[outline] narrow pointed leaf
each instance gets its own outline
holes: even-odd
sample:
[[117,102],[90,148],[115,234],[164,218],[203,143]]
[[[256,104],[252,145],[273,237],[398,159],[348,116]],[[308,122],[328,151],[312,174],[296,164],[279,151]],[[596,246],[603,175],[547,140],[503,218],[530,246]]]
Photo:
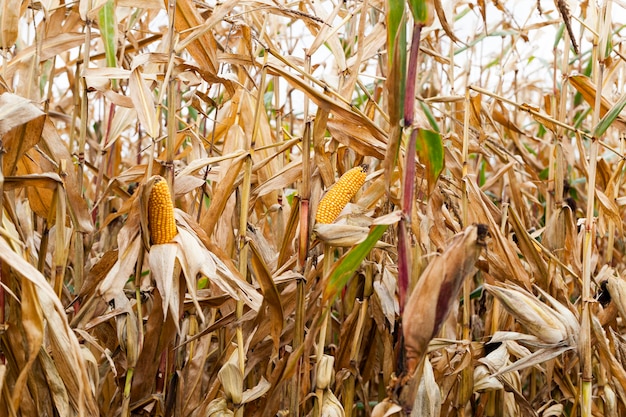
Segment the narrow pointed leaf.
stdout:
[[252,256],[250,261],[257,280],[261,288],[265,302],[268,306],[271,325],[271,335],[274,342],[274,346],[277,353],[280,346],[280,338],[283,327],[284,320],[282,302],[281,304],[280,295],[275,285],[269,268],[262,257],[259,249],[254,241],[249,241],[252,252]]
[[389,115],[390,131],[388,137],[386,154],[383,162],[388,189],[392,180],[392,175],[396,165],[402,136],[402,129],[399,122],[403,116],[405,91],[407,53],[406,24],[405,4],[403,0],[389,0],[387,18],[387,37],[388,63],[389,72],[386,85],[388,91],[389,101],[388,111]]
[[159,125],[153,96],[151,91],[142,77],[138,67],[132,71],[129,83],[131,99],[137,111],[138,118],[148,134],[153,138],[157,137],[159,133]]
[[116,67],[117,61],[116,57],[117,35],[117,28],[115,20],[115,4],[114,0],[108,0],[98,13],[99,27],[104,46],[107,66],[110,67]]
[[433,191],[439,176],[444,167],[444,149],[442,139],[439,133],[432,131],[423,129],[419,129],[419,131],[416,142],[416,148],[419,159],[426,167],[426,177],[429,191],[429,195]]
[[626,93],[620,97],[618,102],[604,115],[595,128],[593,132],[594,137],[602,136],[611,125],[618,117],[623,109],[626,105]]
[[365,258],[389,226],[385,225],[377,225],[372,228],[368,237],[361,243],[350,250],[338,261],[335,264],[329,275],[328,282],[324,290],[323,298],[324,302],[333,299],[337,294],[344,287]]

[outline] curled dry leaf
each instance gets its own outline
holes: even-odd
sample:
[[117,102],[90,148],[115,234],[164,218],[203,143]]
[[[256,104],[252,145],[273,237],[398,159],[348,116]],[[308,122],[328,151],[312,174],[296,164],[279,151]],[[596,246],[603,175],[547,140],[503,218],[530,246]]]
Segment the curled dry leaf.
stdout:
[[24,124],[44,114],[42,111],[29,100],[17,95],[9,93],[4,93],[0,95],[0,136],[2,136],[14,127]]
[[379,403],[373,408],[371,416],[374,417],[386,417],[399,416],[404,415],[403,410],[401,406],[393,402],[388,399],[386,399]]
[[487,227],[483,225],[470,225],[462,232],[456,235],[443,253],[432,261],[420,277],[407,303],[402,317],[404,342],[407,360],[408,374],[412,376],[424,355],[429,342],[437,334],[455,302],[459,291],[465,278],[472,275],[476,270],[475,264],[478,259],[485,244],[485,239],[488,232]]

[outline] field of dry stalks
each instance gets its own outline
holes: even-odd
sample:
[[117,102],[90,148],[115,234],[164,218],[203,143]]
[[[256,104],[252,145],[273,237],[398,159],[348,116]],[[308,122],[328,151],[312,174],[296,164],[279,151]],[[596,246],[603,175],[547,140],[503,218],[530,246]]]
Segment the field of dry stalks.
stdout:
[[[622,1],[582,1],[570,10],[565,1],[334,0],[285,2],[266,0],[0,0],[0,416],[560,416],[626,416],[626,261],[624,257],[626,76]],[[156,201],[167,215],[159,221]]]

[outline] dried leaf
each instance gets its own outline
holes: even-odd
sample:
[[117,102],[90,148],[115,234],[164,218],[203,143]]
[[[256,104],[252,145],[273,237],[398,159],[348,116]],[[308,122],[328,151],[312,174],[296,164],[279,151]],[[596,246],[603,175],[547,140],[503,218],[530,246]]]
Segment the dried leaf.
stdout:
[[261,287],[265,303],[269,309],[271,325],[271,333],[274,344],[274,349],[277,354],[280,347],[280,338],[284,322],[283,308],[280,297],[273,280],[271,272],[261,256],[258,247],[252,239],[249,243],[251,250],[251,264],[257,281]]
[[153,138],[159,137],[159,122],[153,96],[151,91],[144,80],[141,73],[137,67],[131,73],[129,82],[130,96],[136,110],[139,119],[148,134]]
[[[4,135],[12,129],[25,124],[39,117],[43,116],[43,112],[29,100],[17,95],[5,92],[5,93],[0,94],[0,136]],[[28,149],[24,148],[21,150],[21,154]]]
[[[18,35],[19,21],[21,9],[21,1],[16,2],[9,0],[0,0],[0,49],[7,50],[13,47],[17,39]],[[0,136],[4,133],[0,130]],[[0,120],[2,120],[1,115]]]

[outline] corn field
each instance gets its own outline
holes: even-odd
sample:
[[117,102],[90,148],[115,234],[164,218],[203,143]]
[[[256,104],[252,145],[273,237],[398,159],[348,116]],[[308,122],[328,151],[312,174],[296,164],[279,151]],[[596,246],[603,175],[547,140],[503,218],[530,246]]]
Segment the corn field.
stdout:
[[285,2],[264,0],[0,0],[0,416],[340,416],[626,416],[626,264],[625,253],[626,55],[623,1],[550,1],[334,0]]

